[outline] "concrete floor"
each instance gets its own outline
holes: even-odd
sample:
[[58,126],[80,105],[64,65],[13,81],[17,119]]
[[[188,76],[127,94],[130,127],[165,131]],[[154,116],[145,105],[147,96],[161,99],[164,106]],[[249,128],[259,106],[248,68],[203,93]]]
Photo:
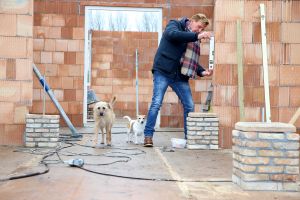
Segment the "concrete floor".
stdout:
[[[49,164],[50,171],[42,175],[7,181],[2,181],[6,178],[34,172],[43,172],[45,167],[38,164],[45,153],[51,151],[46,149],[40,150],[30,150],[33,154],[29,154],[28,150],[18,147],[0,146],[0,152],[1,167],[0,172],[0,200],[25,200],[29,199],[56,200],[90,200],[111,199],[115,200],[122,199],[157,199],[170,199],[174,200],[187,199],[237,199],[241,200],[260,199],[271,199],[300,200],[300,192],[268,192],[244,191],[231,182],[232,159],[231,150],[198,150],[176,149],[172,151],[170,139],[173,137],[182,138],[184,133],[179,129],[163,129],[156,133],[154,140],[155,148],[145,148],[141,145],[126,144],[125,124],[119,123],[113,128],[113,146],[109,149],[99,144],[96,148],[76,145],[63,149],[58,153],[63,161],[73,158],[83,158],[85,162],[84,167],[89,170],[112,175],[123,176],[123,178],[92,173],[57,162],[59,158],[55,155],[46,159]],[[92,138],[92,128],[80,128],[79,132],[83,133],[84,137],[78,144],[90,146]],[[151,179],[155,180],[136,180],[128,177]],[[61,129],[61,133],[68,134],[68,129]],[[165,181],[170,180],[185,180],[186,182]],[[102,164],[120,161],[109,165]]]

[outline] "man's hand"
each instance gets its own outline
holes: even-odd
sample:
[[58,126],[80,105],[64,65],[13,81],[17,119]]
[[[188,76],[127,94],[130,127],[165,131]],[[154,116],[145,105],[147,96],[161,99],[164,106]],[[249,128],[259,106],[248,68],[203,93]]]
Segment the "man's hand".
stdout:
[[198,34],[198,40],[205,39],[209,39],[211,37],[211,33],[209,32],[204,31]]
[[213,74],[213,70],[206,70],[202,72],[202,76],[211,76]]

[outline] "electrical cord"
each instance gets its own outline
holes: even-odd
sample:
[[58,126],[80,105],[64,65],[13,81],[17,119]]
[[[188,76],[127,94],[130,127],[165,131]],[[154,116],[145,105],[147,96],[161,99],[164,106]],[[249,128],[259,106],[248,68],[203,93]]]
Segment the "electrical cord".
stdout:
[[[36,172],[28,174],[8,177],[9,178],[0,179],[0,182],[11,180],[13,180],[30,177],[45,174],[50,171],[48,164],[56,164],[65,163],[61,157],[62,156],[101,156],[111,158],[119,158],[120,160],[113,161],[108,163],[85,163],[84,165],[96,166],[100,166],[109,165],[122,162],[128,162],[133,159],[129,156],[133,156],[147,153],[145,151],[138,148],[131,148],[109,147],[111,148],[105,147],[96,147],[87,145],[83,145],[75,142],[71,142],[64,140],[62,140],[59,146],[54,150],[49,151],[45,155],[37,149],[32,149],[24,148],[15,150],[15,152],[23,152],[38,155],[44,155],[39,163],[45,166],[45,169],[41,172]],[[180,179],[154,178],[140,177],[126,176],[108,173],[101,172],[89,169],[85,167],[74,165],[71,167],[75,167],[91,173],[106,176],[121,178],[136,180],[153,181],[176,182],[233,182],[230,180],[188,180]],[[114,150],[137,151],[136,153],[127,153],[119,151],[113,151],[101,154],[80,153],[76,153],[66,150],[66,153],[62,152],[63,149],[69,148],[74,146],[79,146],[87,148],[107,149]],[[59,158],[56,160],[46,159],[54,155],[55,155]],[[109,154],[123,154],[123,156],[119,156],[111,155]],[[62,144],[66,144],[66,146],[62,146]],[[161,149],[164,151],[164,148]]]

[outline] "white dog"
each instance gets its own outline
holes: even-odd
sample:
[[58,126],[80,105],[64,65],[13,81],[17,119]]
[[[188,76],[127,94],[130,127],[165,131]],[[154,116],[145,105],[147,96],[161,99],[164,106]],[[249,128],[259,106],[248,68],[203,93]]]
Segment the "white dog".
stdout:
[[134,143],[137,144],[138,144],[140,140],[140,143],[142,143],[142,140],[140,136],[142,136],[144,132],[146,121],[146,116],[144,115],[138,115],[136,120],[132,120],[129,116],[122,117],[128,119],[129,122],[127,128],[127,135],[128,137],[127,142],[131,142],[132,140],[133,135],[134,137]]
[[116,99],[115,95],[109,103],[107,102],[101,101],[96,103],[93,109],[94,118],[95,122],[95,127],[94,132],[95,136],[94,140],[95,146],[96,146],[98,142],[98,138],[99,130],[100,129],[102,133],[102,139],[101,144],[104,144],[104,129],[105,127],[106,135],[106,142],[108,146],[111,146],[111,132],[112,126],[115,120],[115,114],[113,110],[113,106],[116,100]]

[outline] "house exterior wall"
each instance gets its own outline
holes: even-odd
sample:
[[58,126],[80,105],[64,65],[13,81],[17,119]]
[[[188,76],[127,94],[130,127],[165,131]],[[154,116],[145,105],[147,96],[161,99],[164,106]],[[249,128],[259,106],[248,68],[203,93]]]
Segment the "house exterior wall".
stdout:
[[23,144],[23,134],[25,127],[25,119],[26,115],[29,111],[30,106],[32,106],[32,88],[33,84],[32,79],[32,42],[33,0],[21,0],[19,1],[1,1],[0,6],[0,84],[0,144],[13,145],[19,145]]

